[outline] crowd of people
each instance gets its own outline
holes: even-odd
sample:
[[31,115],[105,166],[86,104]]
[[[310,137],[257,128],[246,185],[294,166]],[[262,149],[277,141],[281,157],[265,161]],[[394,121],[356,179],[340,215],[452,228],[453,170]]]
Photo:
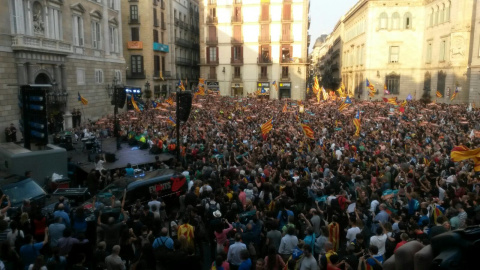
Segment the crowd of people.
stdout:
[[[189,190],[178,198],[178,206],[153,194],[150,201],[126,206],[112,199],[112,206],[121,208],[120,216],[110,216],[100,208],[95,211],[95,238],[84,237],[90,225],[86,220],[86,209],[69,207],[63,200],[57,204],[52,220],[47,220],[36,207],[23,206],[18,215],[7,217],[7,211],[2,211],[2,225],[8,236],[2,245],[0,258],[7,269],[67,269],[221,269],[225,270],[320,269],[382,269],[382,264],[408,241],[418,241],[426,245],[436,235],[480,223],[480,179],[471,160],[453,163],[450,158],[452,148],[459,145],[475,148],[479,147],[479,111],[463,105],[427,104],[410,100],[401,113],[396,106],[380,101],[355,101],[347,110],[339,111],[339,102],[329,102],[269,100],[212,96],[197,96],[188,121],[181,125],[181,146],[176,145],[174,126],[166,120],[173,115],[174,107],[167,104],[141,112],[127,112],[120,115],[123,136],[142,137],[160,152],[174,152],[179,146],[181,154],[172,167],[186,175]],[[112,136],[113,118],[107,117],[88,127],[92,131],[100,131]],[[361,116],[360,136],[355,136],[356,128],[352,121],[358,111]],[[308,125],[314,132],[314,140],[307,138],[300,123]],[[260,126],[273,118],[272,130],[263,135]]]

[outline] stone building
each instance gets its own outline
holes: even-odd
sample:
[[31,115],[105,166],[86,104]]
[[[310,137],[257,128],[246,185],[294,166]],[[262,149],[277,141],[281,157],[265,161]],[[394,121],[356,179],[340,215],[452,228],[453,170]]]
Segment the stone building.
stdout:
[[[478,99],[478,81],[479,77],[472,69],[478,69],[478,52],[479,42],[476,24],[471,23],[478,20],[476,1],[470,0],[400,0],[396,1],[378,0],[360,0],[341,18],[335,29],[327,39],[327,43],[334,36],[340,37],[339,69],[341,73],[341,80],[347,88],[354,91],[357,97],[368,98],[368,91],[365,91],[366,78],[379,90],[375,98],[382,98],[384,94],[384,85],[392,95],[404,100],[409,94],[418,99],[428,95],[439,102],[466,102]],[[322,57],[329,60],[336,55],[336,50],[329,50]],[[455,101],[450,101],[450,97],[455,90],[459,91]],[[442,98],[436,98],[436,90],[443,94]],[[332,63],[323,62],[324,68],[330,67]]]
[[[13,123],[18,127],[20,116],[18,103],[19,85],[30,84],[53,84],[52,90],[48,94],[49,103],[47,109],[49,114],[64,115],[66,129],[72,126],[70,110],[77,108],[82,110],[83,120],[97,118],[112,112],[109,95],[105,85],[116,76],[121,83],[125,76],[125,63],[120,35],[122,24],[120,0],[9,0],[1,2],[5,5],[0,11],[0,124],[1,128]],[[78,99],[78,92],[89,101],[88,105],[82,106]]]
[[[284,98],[305,99],[308,58],[307,51],[310,40],[308,33],[310,21],[309,16],[309,0],[200,0],[200,76],[206,79],[207,89],[215,91],[219,91],[221,95],[236,96],[245,96],[263,90],[266,96],[272,99]],[[278,87],[273,86],[274,81]]]

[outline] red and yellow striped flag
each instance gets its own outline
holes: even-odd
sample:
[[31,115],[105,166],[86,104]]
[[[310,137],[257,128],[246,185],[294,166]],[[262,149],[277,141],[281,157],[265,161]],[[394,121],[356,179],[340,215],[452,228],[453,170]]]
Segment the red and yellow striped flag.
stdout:
[[314,130],[313,132],[312,128],[305,124],[301,124],[301,126],[306,137],[310,139],[314,139]]
[[261,131],[262,135],[265,135],[269,133],[273,128],[273,118],[270,118],[268,121],[261,125]]
[[283,107],[282,112],[284,113],[288,112],[287,105],[287,103],[285,103]]
[[457,146],[452,149],[450,156],[452,160],[452,161],[457,162],[468,159],[473,159],[475,164],[474,165],[474,170],[476,171],[480,171],[480,148],[475,149],[471,150],[468,147],[464,146]]
[[132,94],[131,98],[132,106],[134,107],[135,111],[140,112],[140,110],[135,100],[134,101],[134,97]]
[[171,96],[166,100],[165,101],[165,102],[171,105],[173,105],[173,101],[174,103],[172,96]]
[[440,98],[444,96],[437,90],[436,92],[436,96]]

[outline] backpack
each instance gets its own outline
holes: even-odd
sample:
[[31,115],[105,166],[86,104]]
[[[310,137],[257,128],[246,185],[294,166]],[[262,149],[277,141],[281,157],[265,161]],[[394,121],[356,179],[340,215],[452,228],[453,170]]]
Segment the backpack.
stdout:
[[213,213],[218,210],[221,210],[219,209],[218,209],[216,201],[214,204],[210,203],[210,201],[207,203],[208,205],[207,217],[208,219],[212,219],[214,218]]
[[339,198],[334,198],[333,200],[332,198],[330,205],[332,209],[332,211],[341,211],[340,205],[338,199]]
[[161,245],[158,246],[154,251],[155,256],[157,259],[158,260],[163,260],[167,258],[168,258],[168,254],[169,254],[171,250],[170,249],[166,247],[166,242],[168,239],[169,238],[165,238],[165,240],[162,240],[160,236],[159,238],[155,239],[154,243],[158,241],[160,241]]

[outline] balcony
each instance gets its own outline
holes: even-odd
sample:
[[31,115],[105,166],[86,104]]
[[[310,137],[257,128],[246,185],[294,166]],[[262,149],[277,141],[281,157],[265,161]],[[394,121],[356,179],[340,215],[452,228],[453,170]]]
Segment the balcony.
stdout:
[[128,16],[128,23],[131,24],[140,24],[140,16]]
[[165,22],[161,22],[161,28],[162,30],[166,30],[166,26]]
[[171,71],[163,71],[163,77],[166,78],[171,78]]
[[128,0],[128,2],[138,2],[138,0]]
[[144,72],[140,73],[132,73],[131,71],[127,70],[127,79],[145,79],[146,77],[145,73]]
[[296,64],[307,63],[303,58],[295,57],[291,58],[286,56],[285,58],[281,57],[279,61],[280,63],[285,64]]
[[189,66],[191,65],[191,59],[180,57],[176,57],[176,62],[175,60],[176,65]]
[[243,65],[243,58],[231,58],[231,64],[234,65]]
[[271,23],[271,19],[270,15],[266,16],[264,16],[260,15],[259,18],[259,23]]
[[232,76],[232,81],[242,81],[242,77],[241,74],[237,74],[233,73]]
[[241,15],[239,16],[232,16],[231,19],[231,23],[234,24],[239,24],[243,23],[243,19]]
[[280,80],[283,81],[289,81],[290,79],[290,74],[288,73],[283,72],[282,71]]
[[218,65],[219,63],[219,62],[218,58],[213,60],[211,59],[206,59],[205,64],[208,65]]
[[165,0],[161,0],[161,9],[164,10],[165,10]]
[[242,4],[242,0],[234,0],[233,3],[233,5],[241,5]]
[[51,53],[62,54],[66,55],[72,53],[73,51],[72,45],[70,43],[66,43],[62,41],[30,36],[17,36],[12,37],[12,50],[21,50],[30,49],[46,51]]
[[158,19],[154,19],[153,26],[155,27],[159,27],[159,24]]
[[177,18],[174,19],[174,24],[175,26],[179,26],[180,20]]
[[258,80],[261,81],[268,81],[268,73],[259,73]]
[[200,47],[199,43],[195,42],[193,43],[192,44],[192,49],[197,50],[199,50],[199,45]]
[[259,36],[258,38],[258,42],[261,43],[271,43],[271,36]]
[[218,24],[218,17],[214,16],[216,17],[211,16],[207,16],[207,18],[206,23],[209,24]]
[[243,36],[238,38],[232,37],[231,39],[231,43],[234,44],[242,44],[244,43],[243,38]]
[[211,37],[207,39],[206,44],[208,46],[212,46],[213,44],[213,46],[218,44],[218,38],[216,37]]
[[261,56],[263,57],[258,57],[257,60],[257,64],[268,65],[272,64],[272,60],[271,57],[267,56]]
[[217,80],[217,74],[215,73],[209,73],[208,76],[208,80]]
[[187,48],[191,48],[191,42],[185,39],[177,37],[175,41],[175,44],[179,46]]
[[291,43],[293,42],[293,38],[292,35],[282,35],[280,41],[280,43]]
[[208,5],[217,5],[217,0],[208,0]]
[[288,16],[284,16],[282,11],[282,22],[293,22],[293,13],[289,14]]

